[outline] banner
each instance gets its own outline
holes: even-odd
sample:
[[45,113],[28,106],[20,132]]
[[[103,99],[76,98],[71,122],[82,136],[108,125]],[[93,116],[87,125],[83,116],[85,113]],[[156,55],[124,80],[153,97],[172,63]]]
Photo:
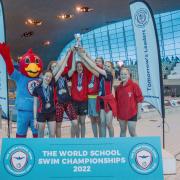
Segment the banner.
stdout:
[[30,180],[39,178],[43,180],[65,179],[78,180],[118,180],[122,179],[127,180],[132,180],[136,179],[141,180],[163,180],[162,159],[161,153],[160,138],[158,137],[137,137],[133,138],[88,138],[76,139],[72,138],[66,139],[52,139],[54,138],[46,139],[39,138],[37,139],[3,139],[2,144],[2,149],[0,167],[0,179],[17,180]]
[[[6,66],[3,59],[1,55],[0,56],[0,110],[2,107],[2,117],[7,119],[8,117],[8,102],[7,85],[7,79]],[[0,0],[0,43],[5,42],[5,36],[4,23],[3,10],[2,3]]]
[[163,85],[161,75],[161,66],[159,50],[159,46],[158,42],[156,29],[153,14],[149,6],[143,1],[135,1],[131,3],[130,2],[130,7],[133,25],[135,37],[137,57],[138,70],[139,80],[140,87],[141,87],[144,98],[145,101],[150,103],[151,104],[158,110],[162,117],[164,117],[164,103],[162,89],[161,89]]

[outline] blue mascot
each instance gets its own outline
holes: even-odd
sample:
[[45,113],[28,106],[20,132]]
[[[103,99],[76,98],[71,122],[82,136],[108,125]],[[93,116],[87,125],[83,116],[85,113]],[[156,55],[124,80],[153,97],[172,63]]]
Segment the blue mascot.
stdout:
[[4,43],[0,43],[0,53],[4,60],[6,64],[7,71],[10,76],[16,83],[17,88],[16,93],[16,98],[17,120],[17,128],[16,137],[20,138],[24,137],[25,138],[27,134],[28,128],[29,127],[30,127],[33,135],[33,137],[37,137],[37,129],[35,129],[33,119],[33,99],[32,92],[35,86],[36,86],[40,83],[39,78],[39,76],[42,71],[42,61],[37,55],[32,52],[32,49],[28,50],[28,52],[24,54],[21,58],[19,62],[19,71],[14,68],[10,54],[10,50],[8,46]]

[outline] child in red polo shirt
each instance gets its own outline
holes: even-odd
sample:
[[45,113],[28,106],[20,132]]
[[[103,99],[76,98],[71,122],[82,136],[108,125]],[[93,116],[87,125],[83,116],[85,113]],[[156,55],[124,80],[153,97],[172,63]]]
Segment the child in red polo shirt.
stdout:
[[106,128],[107,128],[109,132],[109,136],[112,137],[114,136],[114,129],[112,124],[113,116],[116,116],[116,104],[114,96],[112,94],[113,75],[112,74],[112,64],[110,61],[106,61],[103,69],[99,68],[92,59],[86,52],[85,54],[85,50],[81,48],[77,48],[79,49],[76,49],[78,54],[82,59],[83,62],[88,69],[94,74],[99,77],[100,82],[99,95],[97,98],[96,109],[99,113],[100,111],[101,130],[101,135],[102,137],[106,137]]
[[136,126],[137,120],[138,106],[143,100],[143,98],[141,90],[138,84],[134,82],[130,79],[130,73],[128,69],[126,68],[122,68],[121,71],[120,75],[121,81],[120,85],[117,87],[116,91],[117,111],[117,116],[120,126],[121,131],[120,134],[121,137],[125,137],[126,135],[127,127],[128,125],[129,132],[132,137],[136,136]]
[[83,65],[80,61],[77,61],[76,64],[76,70],[72,75],[71,80],[72,84],[71,89],[71,94],[72,98],[73,106],[78,116],[78,122],[80,130],[81,137],[85,137],[85,119],[88,112],[88,101],[87,103],[88,97],[87,95],[88,91],[88,82],[89,72]]

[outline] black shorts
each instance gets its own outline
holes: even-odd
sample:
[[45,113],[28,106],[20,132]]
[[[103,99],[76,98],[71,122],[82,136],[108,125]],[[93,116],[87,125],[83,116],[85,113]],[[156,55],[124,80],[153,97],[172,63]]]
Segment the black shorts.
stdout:
[[54,112],[48,113],[38,113],[37,120],[39,122],[44,122],[49,121],[47,122],[52,121],[56,121],[55,110]]
[[88,101],[81,102],[77,101],[73,101],[73,106],[75,110],[77,115],[87,115],[88,113]]
[[136,115],[129,119],[127,120],[130,121],[137,121],[137,113]]

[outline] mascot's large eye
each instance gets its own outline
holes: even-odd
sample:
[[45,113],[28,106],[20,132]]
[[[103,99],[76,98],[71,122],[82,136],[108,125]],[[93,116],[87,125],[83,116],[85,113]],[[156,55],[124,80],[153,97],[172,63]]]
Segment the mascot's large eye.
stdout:
[[28,58],[26,58],[25,61],[26,64],[29,64],[30,63],[30,59]]
[[37,58],[35,58],[35,63],[38,64],[39,64],[39,59]]

